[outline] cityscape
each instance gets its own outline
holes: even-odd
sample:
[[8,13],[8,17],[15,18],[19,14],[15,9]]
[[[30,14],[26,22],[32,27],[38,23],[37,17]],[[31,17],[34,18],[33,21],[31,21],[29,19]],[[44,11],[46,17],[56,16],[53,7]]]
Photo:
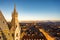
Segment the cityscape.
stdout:
[[0,6],[1,4],[0,9],[0,40],[60,40],[60,15],[59,17],[60,13],[60,1],[58,0],[2,0],[4,1],[0,0]]

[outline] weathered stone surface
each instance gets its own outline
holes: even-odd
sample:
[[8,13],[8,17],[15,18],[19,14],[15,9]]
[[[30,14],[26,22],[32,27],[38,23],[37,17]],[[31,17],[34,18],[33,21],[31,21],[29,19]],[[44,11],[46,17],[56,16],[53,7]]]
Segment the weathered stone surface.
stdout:
[[6,37],[7,40],[13,40],[11,34],[10,36],[10,32],[6,21],[3,15],[2,14],[1,10],[0,12],[0,28]]

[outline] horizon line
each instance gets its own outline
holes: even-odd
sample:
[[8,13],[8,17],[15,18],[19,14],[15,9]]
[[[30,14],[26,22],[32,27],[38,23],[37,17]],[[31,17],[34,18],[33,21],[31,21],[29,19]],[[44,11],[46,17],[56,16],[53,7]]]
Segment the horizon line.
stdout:
[[[19,22],[37,22],[41,21],[39,22],[43,21],[47,22],[50,21],[54,22],[59,21],[60,21],[60,20],[19,20]],[[5,20],[8,22],[11,22],[11,20],[9,21]]]

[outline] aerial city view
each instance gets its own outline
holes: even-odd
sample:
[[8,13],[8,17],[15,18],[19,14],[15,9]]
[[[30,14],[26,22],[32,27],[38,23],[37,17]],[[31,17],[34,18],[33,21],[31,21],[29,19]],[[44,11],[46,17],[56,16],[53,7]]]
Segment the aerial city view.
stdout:
[[60,0],[0,0],[0,40],[60,40]]

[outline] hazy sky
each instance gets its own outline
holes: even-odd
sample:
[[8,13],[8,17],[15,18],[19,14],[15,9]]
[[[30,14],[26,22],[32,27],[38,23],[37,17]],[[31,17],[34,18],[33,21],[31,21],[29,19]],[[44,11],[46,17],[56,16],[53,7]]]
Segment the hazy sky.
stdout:
[[2,12],[7,21],[10,21],[12,17],[11,18],[12,14],[12,13],[14,9],[14,4],[16,4],[16,9],[19,15],[19,19],[18,17],[19,21],[28,20],[60,20],[60,0],[0,0],[0,9]]

